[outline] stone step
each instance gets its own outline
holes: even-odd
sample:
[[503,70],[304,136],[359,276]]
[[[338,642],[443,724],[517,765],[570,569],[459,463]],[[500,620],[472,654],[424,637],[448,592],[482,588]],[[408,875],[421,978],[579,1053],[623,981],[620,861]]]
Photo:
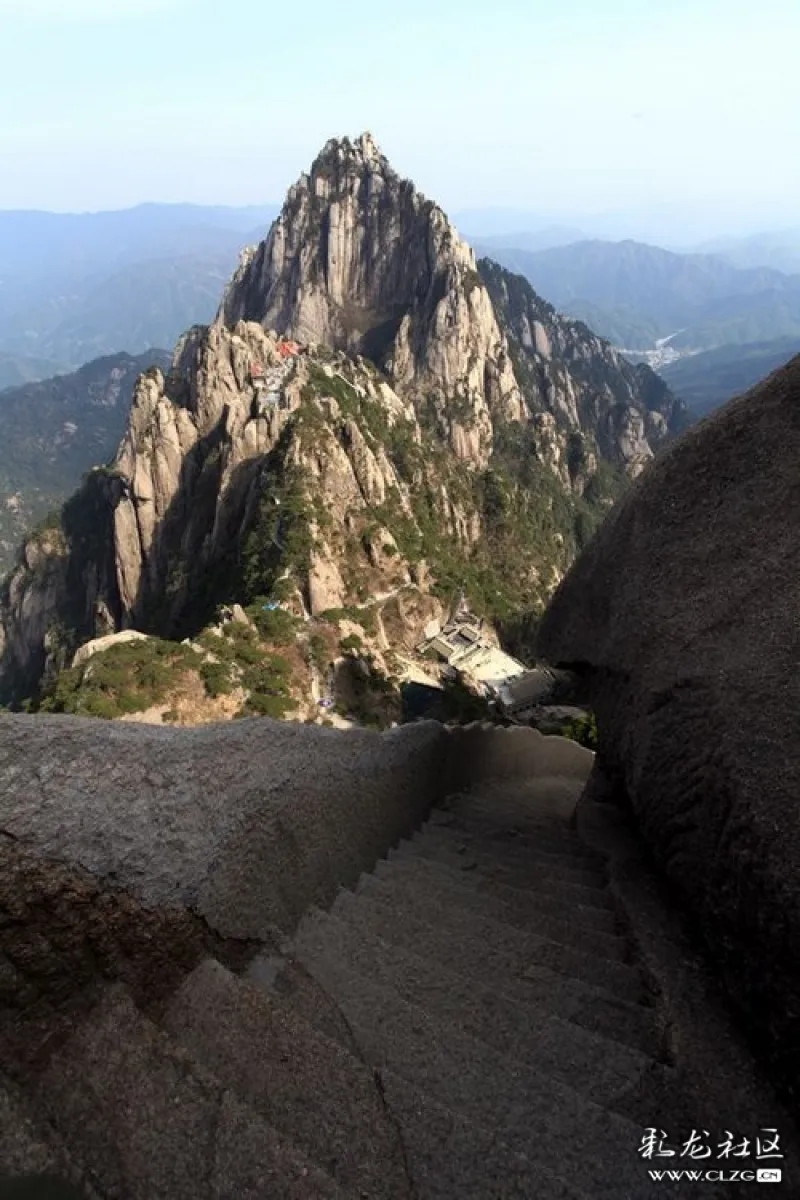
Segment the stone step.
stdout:
[[454,901],[421,870],[418,876],[386,879],[370,875],[362,876],[358,886],[358,897],[380,905],[400,924],[411,914],[427,921],[434,913],[437,926],[464,944],[468,941],[484,948],[490,944],[515,957],[521,971],[534,974],[541,968],[570,977],[606,991],[630,1003],[637,1003],[644,999],[643,979],[638,968],[602,957],[556,942],[529,930],[520,928],[473,910]]
[[481,1125],[441,1104],[394,1072],[381,1070],[380,1077],[388,1108],[401,1131],[417,1200],[592,1200],[592,1194],[567,1183],[555,1173],[528,1160],[527,1156],[514,1151],[496,1129]]
[[495,1129],[506,1144],[533,1164],[550,1170],[597,1197],[626,1195],[622,1189],[642,1182],[642,1165],[635,1155],[645,1128],[607,1110],[566,1085],[520,1061],[519,1057],[506,1057],[423,1008],[406,1004],[395,990],[356,973],[347,965],[337,967],[329,962],[319,981],[340,1007],[367,1062],[380,1071],[388,1070],[412,1083],[418,1090],[482,1126]]
[[514,823],[487,818],[452,815],[454,819],[449,823],[429,822],[441,828],[446,828],[489,844],[497,842],[523,848],[546,861],[558,862],[589,873],[605,874],[605,860],[599,853],[587,851],[583,844],[571,845],[549,835],[544,835]]
[[373,875],[389,884],[403,878],[418,884],[421,877],[426,879],[426,897],[440,891],[443,902],[459,904],[491,918],[540,935],[550,940],[617,962],[629,962],[632,948],[626,938],[594,928],[583,927],[573,919],[571,907],[566,903],[561,906],[559,917],[535,913],[529,906],[509,902],[472,885],[470,873],[460,875],[445,865],[424,859],[395,858],[377,863]]
[[531,869],[589,887],[605,887],[607,880],[605,865],[599,857],[591,859],[571,852],[556,853],[548,848],[544,848],[534,839],[509,827],[484,831],[475,828],[472,823],[464,822],[457,826],[433,825],[429,822],[418,831],[420,837],[448,838],[488,854],[502,854],[518,865],[525,865]]
[[174,1039],[241,1099],[295,1143],[343,1187],[382,1200],[408,1200],[409,1186],[397,1130],[389,1119],[372,1070],[292,1012],[289,1004],[251,981],[234,976],[214,960],[207,960],[192,972],[170,1002],[163,1024]]
[[[531,1165],[503,1147],[496,1131],[478,1126],[413,1087],[409,1082],[384,1070],[374,1072],[393,1122],[399,1130],[416,1200],[450,1200],[455,1196],[479,1200],[498,1194],[496,1189],[501,1185],[503,1197],[528,1200],[530,1196],[588,1200],[585,1194],[568,1187],[550,1172]],[[291,1003],[293,1011],[337,1040],[359,1058],[362,1053],[354,1033],[334,997],[317,982],[300,960],[266,955],[253,960],[247,973],[269,989],[275,989]],[[334,922],[327,913],[318,915]]]
[[548,865],[518,847],[458,837],[451,832],[431,830],[427,827],[418,832],[412,843],[413,853],[465,869],[475,869],[487,876],[514,887],[545,893],[552,896],[560,895],[584,906],[594,906],[613,911],[613,905],[604,880],[591,879],[561,870],[549,870]]
[[584,870],[588,873],[605,873],[605,858],[597,851],[588,849],[584,843],[575,837],[556,836],[551,832],[535,834],[518,828],[513,825],[475,819],[444,810],[434,810],[420,828],[446,834],[483,845],[493,846],[497,844],[517,847],[543,860]]
[[559,822],[569,829],[578,800],[585,787],[585,778],[568,777],[551,774],[538,774],[525,778],[513,777],[489,779],[475,782],[456,793],[459,799],[489,807],[514,817],[518,814],[522,818],[528,817],[542,823]]
[[141,1015],[125,988],[115,984],[67,1041],[56,1049],[35,1085],[35,1102],[58,1128],[78,1162],[103,1196],[134,1200],[264,1200],[266,1196],[288,1200],[344,1200],[345,1194],[295,1147],[178,1048],[165,1033]]
[[541,776],[527,780],[503,780],[485,781],[447,797],[445,804],[448,810],[470,817],[487,817],[500,823],[527,825],[534,831],[543,831],[549,827],[556,833],[561,832],[565,837],[576,836],[571,821],[576,803],[585,785],[584,780],[566,779],[555,776]]
[[561,800],[562,792],[557,793],[555,803],[551,803],[548,798],[553,783],[566,784],[571,796],[575,787],[584,788],[583,779],[572,779],[550,773],[546,775],[497,777],[474,780],[465,786],[454,788],[444,802],[449,804],[452,798],[476,798],[482,802],[499,804],[516,803],[525,804],[543,823],[548,822],[562,827],[567,834],[574,834],[572,808],[565,811]]
[[292,941],[294,955],[330,994],[336,994],[335,984],[343,972],[353,972],[394,990],[405,1002],[425,1009],[441,1020],[508,1057],[514,1057],[572,1087],[597,1102],[612,1107],[614,1100],[654,1067],[652,1059],[638,1051],[592,1033],[540,1007],[525,1005],[506,997],[501,988],[466,979],[433,962],[360,931],[330,915],[316,910],[303,919]]
[[599,854],[588,847],[560,821],[556,822],[544,819],[540,821],[529,821],[526,830],[518,829],[513,822],[501,821],[478,814],[473,817],[459,807],[453,809],[444,806],[453,802],[447,799],[442,806],[432,809],[425,826],[462,831],[472,831],[474,835],[484,838],[488,835],[505,832],[511,836],[525,838],[528,844],[537,846],[541,852],[557,856],[570,857],[586,861],[587,865],[591,866],[602,860]]
[[455,855],[451,861],[416,854],[415,842],[404,840],[388,852],[387,862],[408,861],[424,862],[448,874],[476,892],[501,900],[517,912],[536,914],[561,919],[568,911],[571,923],[582,929],[593,930],[609,934],[619,934],[621,923],[615,912],[610,908],[575,903],[574,894],[570,889],[565,896],[559,889],[553,895],[527,888],[505,884],[478,870],[467,854]]
[[522,1004],[540,1006],[589,1030],[638,1049],[655,1057],[660,1055],[662,1038],[658,1015],[653,1009],[624,999],[578,980],[541,967],[530,967],[526,958],[516,949],[474,936],[471,929],[463,936],[439,925],[438,914],[431,913],[427,920],[416,914],[407,914],[399,921],[395,913],[375,903],[373,898],[342,890],[331,909],[334,915],[358,930],[423,957],[466,979],[479,981]]

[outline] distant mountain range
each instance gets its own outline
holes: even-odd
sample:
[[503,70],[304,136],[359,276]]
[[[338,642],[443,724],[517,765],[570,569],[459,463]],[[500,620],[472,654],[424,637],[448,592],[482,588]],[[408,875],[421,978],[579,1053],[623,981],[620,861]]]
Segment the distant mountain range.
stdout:
[[740,346],[725,346],[684,358],[660,368],[659,373],[668,383],[675,394],[680,397],[697,417],[705,415],[734,397],[747,391],[767,375],[783,366],[800,351],[800,336]]
[[[457,215],[457,224],[468,236],[479,228],[489,235],[470,238],[477,251],[524,277],[562,312],[580,320],[617,346],[656,365],[672,354],[691,357],[662,371],[693,409],[703,412],[746,387],[790,355],[800,336],[800,229],[706,242],[701,253],[679,253],[631,240],[616,242],[587,239],[583,230],[597,228],[590,220],[580,228],[552,217],[508,210],[474,210]],[[150,346],[173,345],[187,327],[208,323],[244,246],[261,242],[278,211],[276,206],[228,207],[146,204],[128,210],[94,213],[0,212],[0,390],[68,374],[100,357],[146,354]]]
[[[733,197],[729,204],[721,205],[718,200],[653,203],[604,211],[581,210],[571,203],[554,209],[536,210],[514,207],[477,207],[456,211],[453,216],[454,223],[469,241],[500,237],[505,239],[522,231],[534,234],[550,229],[569,228],[580,233],[569,240],[598,239],[612,241],[630,239],[684,253],[718,252],[721,246],[735,253],[741,248],[758,254],[765,249],[773,252],[781,247],[796,253],[799,233],[797,215],[791,204],[779,202],[768,207],[739,205]],[[771,265],[789,271],[793,268],[775,259],[765,263],[759,258],[740,265]]]
[[259,239],[278,211],[276,206],[219,207],[184,204],[157,204],[153,203],[122,210],[79,214],[30,211],[0,210],[0,270],[25,273],[74,271],[86,276],[101,268],[112,268],[143,259],[229,250],[233,233],[237,244],[241,244],[243,234],[251,233]]
[[787,273],[800,273],[800,228],[761,233],[741,238],[723,238],[709,241],[697,247],[698,251],[714,254],[723,258],[734,266],[742,268],[767,267]]
[[538,229],[486,236],[471,236],[465,233],[468,241],[479,247],[483,253],[490,257],[499,250],[508,250],[539,251],[567,245],[586,240],[586,234],[574,227],[558,225],[549,225]]
[[480,243],[480,248],[510,270],[524,275],[534,287],[566,314],[578,318],[619,347],[644,351],[667,337],[675,350],[698,351],[729,344],[740,345],[800,335],[800,275],[788,275],[767,267],[738,268],[716,254],[679,254],[633,241],[607,242],[594,240],[536,251]]
[[0,212],[0,387],[74,368],[96,356],[121,352],[142,353],[151,345],[171,345],[186,326],[212,318],[221,288],[235,266],[242,246],[261,241],[278,209],[270,206],[234,208],[150,204],[127,210],[86,214],[60,214],[41,212]]
[[[244,246],[261,241],[278,211],[273,205],[234,208],[188,205],[147,204],[126,210],[82,214],[0,211],[0,388],[69,371],[97,357],[122,352],[141,354],[151,345],[172,345],[185,328],[212,319],[219,295]],[[593,220],[580,227],[550,217],[511,210],[469,210],[457,215],[456,223],[479,252],[527,278],[540,294],[620,347],[643,352],[667,337],[675,351],[699,351],[722,345],[770,341],[800,334],[800,277],[775,268],[800,264],[800,230],[791,230],[739,239],[720,239],[706,246],[715,253],[678,253],[640,242],[589,240],[582,230],[598,228]]]
[[57,375],[69,369],[67,365],[53,360],[22,355],[0,351],[0,390]]

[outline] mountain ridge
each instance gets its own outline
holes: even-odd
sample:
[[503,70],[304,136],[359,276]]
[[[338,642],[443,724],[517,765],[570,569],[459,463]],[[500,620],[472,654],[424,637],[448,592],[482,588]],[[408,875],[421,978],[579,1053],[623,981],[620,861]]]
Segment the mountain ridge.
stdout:
[[794,337],[736,346],[727,345],[679,359],[660,368],[659,373],[676,395],[680,397],[695,415],[704,416],[732,398],[749,390],[800,352],[800,335]]
[[277,210],[274,205],[242,209],[150,204],[112,212],[77,214],[0,211],[0,382],[9,385],[33,378],[46,378],[57,370],[71,371],[102,354],[142,353],[152,345],[173,345],[181,333],[194,322],[213,320],[222,287],[234,267],[243,241],[261,235]]
[[615,243],[593,239],[540,251],[497,248],[493,257],[510,269],[524,274],[536,289],[567,314],[589,321],[594,329],[617,344],[635,351],[652,347],[658,338],[670,337],[672,346],[685,350],[706,350],[721,344],[754,341],[800,333],[800,275],[794,276],[766,267],[738,268],[718,255],[674,252],[629,239]]
[[[252,602],[265,595],[307,623],[408,586],[447,604],[459,588],[488,619],[507,622],[540,606],[616,495],[681,425],[685,410],[647,368],[634,368],[580,323],[564,321],[522,281],[477,260],[438,207],[397,174],[367,133],[357,140],[333,139],[295,184],[264,242],[243,254],[211,325],[191,329],[179,342],[169,371],[150,370],[137,383],[128,428],[114,465],[89,477],[57,528],[42,533],[6,582],[2,608],[4,635],[0,685],[6,695],[36,688],[44,670],[67,664],[82,640],[135,627],[162,637],[195,635],[220,602]],[[427,611],[409,619],[408,638],[420,637]]]

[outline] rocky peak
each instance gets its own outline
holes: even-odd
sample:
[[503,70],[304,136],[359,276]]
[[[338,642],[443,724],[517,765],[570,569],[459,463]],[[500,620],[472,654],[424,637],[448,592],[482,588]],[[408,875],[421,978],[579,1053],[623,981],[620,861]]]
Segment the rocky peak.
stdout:
[[370,132],[366,131],[361,136],[353,140],[347,137],[329,139],[312,166],[311,174],[312,178],[336,164],[359,168],[366,167],[387,177],[399,178],[386,157],[381,151]]
[[483,465],[491,453],[492,415],[521,419],[525,411],[502,333],[470,247],[461,240],[443,212],[394,171],[368,132],[352,143],[347,139],[329,141],[307,175],[300,176],[267,238],[249,261],[244,260],[224,299],[217,320],[228,326],[239,320],[254,321],[304,343],[313,342],[370,358],[417,404],[431,404],[457,455]]
[[136,389],[125,436],[113,464],[92,474],[57,522],[57,538],[19,563],[0,601],[0,694],[21,695],[41,677],[43,664],[73,653],[81,642],[131,627],[163,636],[194,635],[221,602],[254,603],[258,597],[282,598],[304,621],[415,585],[445,596],[456,586],[466,588],[487,618],[506,621],[540,607],[616,494],[668,432],[669,394],[648,396],[640,375],[586,328],[564,320],[522,280],[476,258],[440,209],[395,172],[368,133],[355,140],[332,140],[292,188],[265,242],[244,252],[212,327],[194,327],[178,342],[170,370],[145,372]]

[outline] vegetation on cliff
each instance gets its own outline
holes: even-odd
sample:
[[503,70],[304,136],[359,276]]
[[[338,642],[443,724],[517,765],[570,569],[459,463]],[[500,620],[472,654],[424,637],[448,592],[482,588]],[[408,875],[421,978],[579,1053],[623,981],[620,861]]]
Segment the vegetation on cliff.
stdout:
[[[334,662],[349,686],[331,704],[383,721],[393,707],[398,673],[389,660],[400,649],[413,655],[427,623],[446,614],[458,593],[496,629],[518,629],[517,651],[525,652],[524,627],[538,613],[629,477],[639,472],[671,430],[677,403],[583,326],[563,320],[520,278],[475,258],[438,208],[396,175],[370,138],[330,144],[291,193],[277,228],[236,273],[213,326],[193,329],[180,341],[168,374],[150,370],[139,379],[120,452],[107,470],[93,472],[63,510],[51,552],[24,555],[5,587],[1,698],[43,696],[82,642],[127,627],[169,643],[203,641],[202,685],[213,701],[241,693],[240,711],[306,712],[298,697],[318,686],[310,638],[328,638],[324,614],[337,610]],[[264,604],[280,605],[296,624],[282,651],[263,629]],[[405,603],[389,635],[381,605],[414,590],[426,603]],[[246,608],[248,633],[221,625],[216,614],[222,605]],[[91,682],[85,673],[62,684],[59,705]],[[334,243],[347,249],[330,261],[325,247]],[[375,713],[361,693],[384,700]]]

